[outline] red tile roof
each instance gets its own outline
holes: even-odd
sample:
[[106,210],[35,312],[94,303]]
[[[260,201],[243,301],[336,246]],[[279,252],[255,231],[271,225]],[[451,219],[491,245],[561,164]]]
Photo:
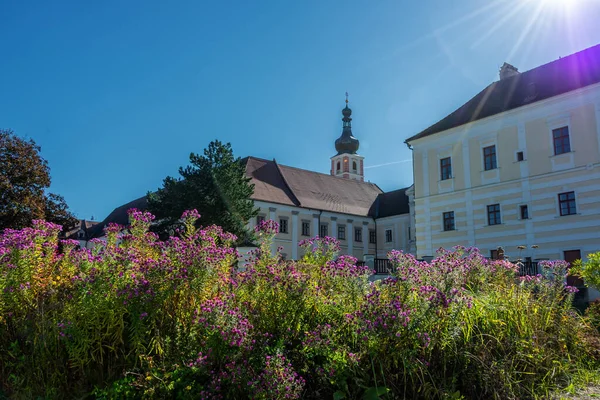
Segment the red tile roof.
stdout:
[[252,157],[248,157],[246,172],[255,186],[253,199],[306,208],[360,216],[373,216],[374,210],[373,205],[377,197],[383,192],[376,184],[346,179],[312,171],[281,165],[276,162]]

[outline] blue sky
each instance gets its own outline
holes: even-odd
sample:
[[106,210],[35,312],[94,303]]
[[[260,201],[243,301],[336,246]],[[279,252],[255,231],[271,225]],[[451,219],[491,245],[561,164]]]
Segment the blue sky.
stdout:
[[354,134],[361,142],[360,153],[365,156],[366,178],[388,191],[412,184],[411,153],[402,141],[447,115],[498,77],[498,68],[505,60],[524,71],[600,42],[600,0],[554,0],[350,1],[174,1],[30,2],[3,0],[0,6],[0,126],[37,141],[52,170],[52,191],[63,195],[78,217],[101,220],[114,208],[159,187],[165,175],[176,175],[178,167],[187,163],[190,152],[201,152],[213,138],[231,142],[236,155],[276,158],[279,163],[328,173],[335,140],[340,134],[345,91],[350,92]]

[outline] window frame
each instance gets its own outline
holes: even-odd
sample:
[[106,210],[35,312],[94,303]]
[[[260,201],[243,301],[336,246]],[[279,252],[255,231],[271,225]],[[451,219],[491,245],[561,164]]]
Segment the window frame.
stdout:
[[498,255],[499,257],[498,250],[496,249],[491,249],[490,252],[490,259],[493,260],[498,260]]
[[[497,153],[496,144],[493,144],[482,148],[483,154],[483,161],[484,171],[488,171],[493,170],[498,168],[497,165]],[[485,152],[489,149],[493,149],[493,151],[488,154]],[[489,167],[488,169],[488,160],[490,160]]]
[[263,222],[266,220],[266,215],[260,214],[256,216],[256,225],[258,226]]
[[[577,215],[577,201],[574,190],[568,192],[558,193],[558,204],[559,212],[560,216]],[[563,213],[563,204],[567,205],[566,209],[569,213]],[[567,198],[563,199],[560,197],[564,195],[568,196],[572,194],[572,198]]]
[[[440,180],[444,181],[445,180],[452,179],[452,163],[451,156],[447,157],[444,157],[439,160],[440,164]],[[447,161],[447,164],[444,163]]]
[[[279,220],[279,233],[281,233],[285,234],[289,233],[289,219],[285,217],[280,217]],[[285,226],[285,230],[284,228]]]
[[[553,146],[554,156],[569,153],[571,152],[570,137],[570,130],[568,125],[552,129],[551,132]],[[557,131],[561,135],[556,136]],[[565,132],[567,134],[561,134]]]
[[525,161],[525,155],[524,151],[517,151],[516,154],[516,162],[521,162]]
[[455,224],[455,216],[454,211],[450,211],[446,212],[443,212],[442,217],[442,224],[443,230],[444,232],[457,230],[456,229]]
[[362,242],[362,228],[354,228],[354,241],[357,242]]
[[391,229],[386,229],[385,232],[385,242],[388,243],[392,243],[393,241],[393,230]]
[[340,240],[346,240],[346,227],[343,225],[338,225],[337,228],[337,239]]
[[[487,211],[487,216],[488,226],[500,225],[502,224],[500,203],[496,203],[496,204],[487,205],[486,209]],[[494,209],[490,208],[494,207]],[[492,217],[493,214],[493,219]]]
[[[528,207],[527,203],[522,205],[519,205],[519,215],[521,220],[525,220],[530,219]],[[525,213],[525,217],[524,215]]]
[[374,229],[369,229],[369,244],[376,244],[377,242],[377,237],[376,230]]
[[[304,236],[310,236],[310,221],[302,221],[301,228],[301,235]],[[305,232],[305,228],[307,228],[306,230]]]
[[321,223],[319,227],[319,236],[323,238],[329,236],[328,233],[328,224],[326,223]]

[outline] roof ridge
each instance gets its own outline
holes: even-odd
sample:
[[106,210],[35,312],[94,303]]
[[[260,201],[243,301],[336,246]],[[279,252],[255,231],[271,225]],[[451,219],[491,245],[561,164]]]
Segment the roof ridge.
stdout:
[[294,192],[292,188],[287,181],[284,174],[279,165],[274,158],[273,161],[277,170],[282,178],[283,181],[286,186],[292,195],[293,197],[292,202],[296,204],[296,206],[301,207],[302,205],[298,197]]
[[[300,168],[282,164],[277,163],[278,169],[281,171],[279,167],[283,167],[312,173],[328,177],[338,179],[344,179],[329,174],[311,170]],[[348,179],[347,181],[355,182],[361,184],[365,184],[376,187],[382,192],[383,192],[375,183],[356,180],[352,180]],[[248,158],[253,158],[260,161],[272,162],[275,160],[270,160],[258,157],[252,156],[248,156]]]
[[492,82],[474,96],[443,118],[426,128],[406,139],[406,143],[456,128],[497,115],[554,97],[570,93],[583,88],[600,84],[600,43],[579,51],[551,61],[510,77]]
[[[523,74],[528,73],[537,69],[542,68],[551,64],[559,62],[564,62],[564,60],[575,57],[579,55],[582,53],[594,48],[600,48],[600,44],[597,44],[580,50],[576,52],[569,54],[565,56],[559,56],[559,58],[553,60],[537,66],[528,70],[521,72],[514,76],[518,76]],[[498,82],[501,80],[496,80],[498,81],[494,81],[494,82]]]

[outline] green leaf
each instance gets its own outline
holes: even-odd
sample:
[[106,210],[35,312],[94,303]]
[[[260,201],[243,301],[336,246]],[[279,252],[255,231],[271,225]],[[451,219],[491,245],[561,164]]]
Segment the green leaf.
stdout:
[[379,400],[381,396],[388,393],[389,389],[385,387],[369,387],[365,392],[363,396],[363,400]]
[[333,395],[333,400],[338,400],[345,399],[346,397],[346,396],[343,392],[339,391],[336,391]]

